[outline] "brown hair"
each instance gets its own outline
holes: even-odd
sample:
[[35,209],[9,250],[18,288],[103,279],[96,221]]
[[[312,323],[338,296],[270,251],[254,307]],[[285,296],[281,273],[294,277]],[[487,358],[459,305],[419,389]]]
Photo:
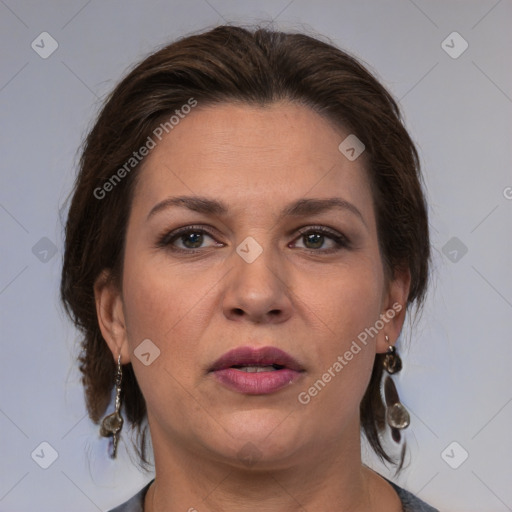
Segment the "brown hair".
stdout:
[[[411,275],[411,285],[406,307],[415,302],[419,311],[424,300],[427,287],[430,251],[427,211],[417,150],[403,125],[398,105],[382,85],[353,57],[332,45],[304,34],[291,34],[263,29],[250,30],[234,26],[220,26],[204,33],[183,38],[155,52],[133,68],[108,97],[84,144],[65,229],[65,248],[61,285],[61,298],[68,314],[83,334],[82,352],[79,358],[89,416],[97,424],[109,405],[114,382],[115,366],[113,357],[99,329],[93,291],[94,282],[105,268],[120,287],[126,226],[139,165],[135,165],[115,184],[115,190],[98,198],[98,190],[105,185],[145,142],[155,128],[193,98],[201,105],[235,101],[264,105],[284,98],[305,105],[357,136],[364,144],[367,168],[372,188],[380,248],[387,279],[392,278],[397,269],[409,268]],[[384,426],[384,407],[380,395],[383,355],[377,353],[370,382],[360,406],[362,428],[370,444],[382,460],[394,462],[384,449],[379,436]],[[142,436],[139,452],[141,460],[146,463],[144,444],[146,428],[140,430],[146,415],[145,402],[136,380],[131,364],[126,364],[123,373],[123,406],[126,417]]]

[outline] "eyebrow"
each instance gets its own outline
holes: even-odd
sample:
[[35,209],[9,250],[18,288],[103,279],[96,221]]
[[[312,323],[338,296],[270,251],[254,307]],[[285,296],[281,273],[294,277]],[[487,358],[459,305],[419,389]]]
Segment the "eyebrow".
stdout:
[[[359,217],[365,226],[367,225],[363,216],[357,207],[351,203],[343,199],[336,197],[329,198],[312,198],[300,199],[287,205],[280,214],[278,220],[288,216],[298,217],[318,214],[335,209],[348,211]],[[200,213],[221,216],[227,216],[229,209],[223,202],[205,197],[201,196],[177,196],[167,198],[155,205],[148,214],[147,220],[159,212],[172,207],[178,207],[185,208]]]

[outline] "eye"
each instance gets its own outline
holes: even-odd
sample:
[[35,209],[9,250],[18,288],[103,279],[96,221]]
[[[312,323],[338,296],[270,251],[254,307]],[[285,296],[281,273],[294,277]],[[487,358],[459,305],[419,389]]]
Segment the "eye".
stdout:
[[[302,229],[300,233],[300,237],[296,240],[303,240],[306,246],[305,249],[317,252],[326,252],[328,253],[337,251],[349,247],[349,241],[345,236],[331,229],[319,226]],[[322,249],[325,243],[326,239],[331,241],[331,247]]]
[[[211,233],[203,227],[195,226],[187,226],[164,234],[159,239],[157,243],[157,247],[162,248],[168,248],[173,251],[185,253],[197,253],[209,247],[219,247],[225,245],[217,242]],[[331,253],[350,247],[350,242],[344,235],[328,228],[320,226],[314,226],[300,230],[300,236],[297,240],[303,240],[306,247],[298,247],[314,252]],[[215,243],[205,246],[204,244],[207,239],[211,239]],[[330,247],[324,248],[326,241],[330,241]]]
[[[189,253],[200,252],[196,249],[202,249],[206,238],[214,240],[213,236],[208,231],[201,227],[192,226],[188,226],[165,234],[160,238],[157,244],[158,247],[166,247],[179,252],[187,252]],[[208,246],[210,247],[215,246],[215,244]],[[182,244],[180,246],[176,244]]]

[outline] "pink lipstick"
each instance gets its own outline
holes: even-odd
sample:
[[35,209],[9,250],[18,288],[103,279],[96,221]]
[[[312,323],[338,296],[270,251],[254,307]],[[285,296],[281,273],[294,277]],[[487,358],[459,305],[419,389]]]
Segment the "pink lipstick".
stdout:
[[264,347],[256,349],[249,347],[239,347],[228,352],[219,358],[212,366],[209,371],[219,382],[231,389],[240,393],[254,395],[270,394],[291,384],[300,377],[304,370],[297,361],[285,352],[274,347]]

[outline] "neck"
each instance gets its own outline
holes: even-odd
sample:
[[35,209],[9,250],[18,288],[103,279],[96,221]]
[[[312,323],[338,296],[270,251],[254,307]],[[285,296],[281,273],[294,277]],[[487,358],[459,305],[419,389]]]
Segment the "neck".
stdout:
[[[326,442],[323,448],[321,442],[294,456],[295,463],[273,464],[263,469],[256,469],[258,463],[251,467],[241,467],[239,462],[235,463],[210,456],[203,456],[184,447],[183,443],[169,442],[157,428],[151,430],[155,459],[155,480],[146,495],[144,512],[173,512],[177,511],[200,512],[247,512],[257,510],[263,512],[295,512],[299,510],[335,510],[339,512],[352,511],[397,510],[397,497],[387,483],[361,463],[359,424],[349,428],[336,444]],[[382,509],[382,491],[386,495],[388,502],[394,503],[394,508]],[[373,499],[378,494],[379,500]]]

